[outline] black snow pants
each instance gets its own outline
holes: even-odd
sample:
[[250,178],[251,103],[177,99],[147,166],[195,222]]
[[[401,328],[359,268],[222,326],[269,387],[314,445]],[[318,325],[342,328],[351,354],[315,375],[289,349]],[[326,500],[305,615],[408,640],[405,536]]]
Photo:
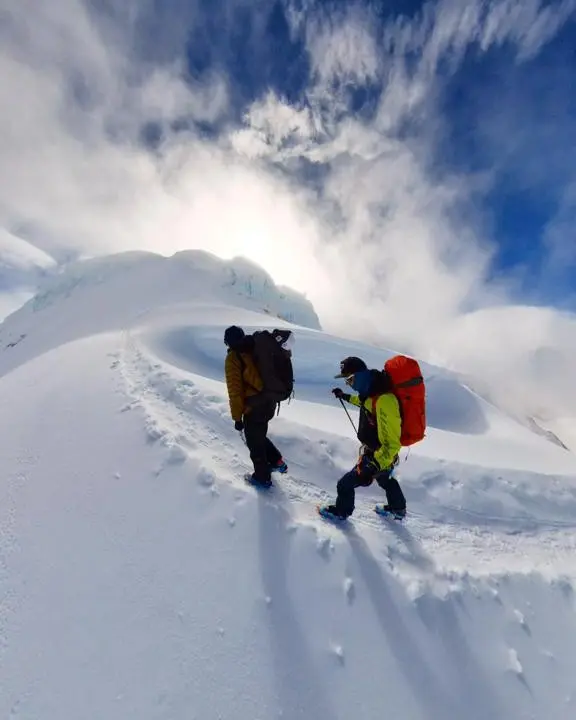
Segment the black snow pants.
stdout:
[[254,475],[257,480],[265,482],[271,480],[271,472],[270,467],[277,464],[282,457],[281,453],[267,436],[269,422],[274,416],[277,404],[268,402],[263,404],[255,405],[244,417],[244,429],[246,442],[254,468]]
[[406,510],[406,500],[398,481],[393,474],[393,467],[374,474],[364,472],[359,474],[356,468],[344,475],[337,483],[337,498],[335,502],[336,512],[342,516],[349,516],[353,513],[355,505],[355,489],[359,487],[367,487],[375,480],[381,488],[385,491],[388,505],[395,510]]

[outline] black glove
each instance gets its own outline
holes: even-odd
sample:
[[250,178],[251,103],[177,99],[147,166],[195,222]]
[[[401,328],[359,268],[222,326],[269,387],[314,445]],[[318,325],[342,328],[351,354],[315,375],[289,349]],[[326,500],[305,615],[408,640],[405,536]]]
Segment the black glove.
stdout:
[[342,400],[349,401],[350,397],[350,394],[344,393],[342,389],[340,388],[334,388],[331,392],[337,399]]
[[240,421],[235,421],[234,425],[235,429],[236,430],[241,432],[244,428],[244,424],[243,421],[239,420]]

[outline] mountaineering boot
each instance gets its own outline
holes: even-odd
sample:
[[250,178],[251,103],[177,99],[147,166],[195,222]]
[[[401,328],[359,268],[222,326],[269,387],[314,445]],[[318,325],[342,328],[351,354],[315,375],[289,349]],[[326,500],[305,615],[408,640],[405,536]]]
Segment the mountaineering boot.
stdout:
[[376,505],[374,509],[376,513],[384,517],[392,517],[397,520],[403,520],[406,516],[406,508],[393,509],[388,505]]
[[281,458],[276,462],[278,463],[274,464],[270,464],[270,471],[273,472],[279,472],[280,474],[284,474],[288,471],[288,467],[285,461]]
[[272,487],[272,481],[268,478],[264,479],[256,477],[254,473],[248,474],[245,477],[246,482],[256,487],[264,488],[268,488]]
[[347,520],[347,516],[342,515],[338,513],[335,505],[322,506],[318,505],[317,508],[319,514],[326,519],[338,522],[343,522]]

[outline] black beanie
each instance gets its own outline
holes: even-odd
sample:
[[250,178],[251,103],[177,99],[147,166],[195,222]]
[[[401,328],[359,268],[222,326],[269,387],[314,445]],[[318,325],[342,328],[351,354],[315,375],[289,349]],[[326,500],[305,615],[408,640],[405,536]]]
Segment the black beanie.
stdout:
[[233,325],[229,327],[225,330],[224,337],[224,342],[228,347],[233,348],[235,347],[244,339],[245,335],[244,331],[242,328]]

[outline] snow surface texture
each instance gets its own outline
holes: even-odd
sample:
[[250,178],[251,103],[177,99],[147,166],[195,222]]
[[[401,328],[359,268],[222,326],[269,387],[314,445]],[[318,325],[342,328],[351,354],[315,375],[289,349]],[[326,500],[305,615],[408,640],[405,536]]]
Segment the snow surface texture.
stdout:
[[[371,508],[384,499],[377,486],[359,490],[353,521],[337,528],[316,516],[315,504],[333,498],[336,479],[354,463],[357,445],[345,414],[329,393],[341,357],[354,353],[379,367],[389,354],[319,332],[313,311],[298,297],[237,295],[221,282],[230,272],[205,255],[203,268],[138,255],[78,267],[0,327],[1,480],[0,485],[0,717],[15,720],[267,720],[272,719],[365,720],[387,717],[409,720],[566,720],[576,717],[574,666],[576,658],[576,457],[515,422],[437,368],[424,367],[429,389],[430,435],[403,458],[398,474],[410,504],[405,525],[380,519]],[[290,469],[269,492],[258,492],[240,479],[249,468],[246,448],[230,420],[223,381],[223,328],[233,322],[248,328],[284,324],[275,314],[296,315],[296,397],[271,424],[271,435],[284,453]],[[269,312],[255,312],[259,301]]]

